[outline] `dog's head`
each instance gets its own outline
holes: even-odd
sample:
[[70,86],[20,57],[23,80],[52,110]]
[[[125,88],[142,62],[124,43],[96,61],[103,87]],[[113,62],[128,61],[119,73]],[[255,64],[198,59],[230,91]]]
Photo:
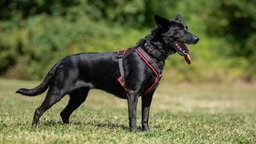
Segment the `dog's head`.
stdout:
[[165,50],[168,54],[168,55],[171,54],[178,52],[182,57],[183,55],[188,64],[192,63],[191,62],[189,51],[185,44],[196,44],[199,40],[199,38],[193,34],[192,35],[189,31],[188,33],[188,27],[184,24],[182,22],[182,17],[179,15],[178,14],[174,20],[169,20],[165,18],[155,15],[155,21],[157,24],[160,31],[160,36],[163,41]]

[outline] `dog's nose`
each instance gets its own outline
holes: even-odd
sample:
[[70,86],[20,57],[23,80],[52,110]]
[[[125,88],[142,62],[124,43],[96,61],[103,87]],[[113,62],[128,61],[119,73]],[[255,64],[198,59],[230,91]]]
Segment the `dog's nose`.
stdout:
[[196,44],[199,40],[199,38],[195,36],[193,37],[195,42]]

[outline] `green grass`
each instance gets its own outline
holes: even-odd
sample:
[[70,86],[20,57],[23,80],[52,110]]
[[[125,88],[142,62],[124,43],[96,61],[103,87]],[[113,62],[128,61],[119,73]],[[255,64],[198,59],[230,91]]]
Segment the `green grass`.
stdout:
[[68,100],[67,96],[43,115],[37,128],[32,127],[31,124],[34,111],[42,102],[45,94],[34,98],[21,96],[15,93],[16,89],[20,87],[31,87],[36,86],[39,82],[18,81],[14,80],[0,79],[0,143],[67,143],[112,143],[116,144],[123,143],[153,143],[151,144],[160,143],[256,143],[256,90],[255,85],[249,85],[239,84],[230,86],[228,85],[180,85],[168,84],[164,82],[160,84],[159,88],[155,94],[151,109],[150,118],[150,122],[151,132],[142,132],[140,125],[141,116],[140,103],[138,106],[138,119],[139,131],[135,133],[130,132],[128,128],[127,111],[126,101],[112,96],[100,91],[93,90],[85,103],[78,109],[73,114],[70,119],[71,123],[67,125],[63,125],[59,116],[60,111],[64,108]]

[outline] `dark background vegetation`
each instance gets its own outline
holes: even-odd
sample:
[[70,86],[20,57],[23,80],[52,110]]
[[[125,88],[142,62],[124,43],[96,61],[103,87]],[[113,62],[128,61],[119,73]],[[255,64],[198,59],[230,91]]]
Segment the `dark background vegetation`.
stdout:
[[191,49],[192,65],[188,66],[180,55],[173,55],[168,58],[166,62],[165,74],[165,80],[176,82],[193,82],[197,83],[202,82],[230,82],[241,81],[251,82],[256,80],[256,0],[197,0],[193,1],[189,0],[130,0],[128,1],[116,0],[10,0],[0,0],[0,77],[27,79],[42,79],[52,65],[64,57],[71,54],[80,52],[101,51],[113,51],[124,48],[134,46],[138,40],[148,34],[155,25],[153,17],[156,14],[169,18],[174,18],[177,13],[183,15],[183,22],[188,25],[190,31],[200,37],[199,43],[194,46],[187,46]]

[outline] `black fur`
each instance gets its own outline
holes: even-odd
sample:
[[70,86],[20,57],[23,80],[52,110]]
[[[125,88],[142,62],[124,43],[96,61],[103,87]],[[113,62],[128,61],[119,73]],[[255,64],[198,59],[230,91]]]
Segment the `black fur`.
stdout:
[[[60,114],[64,123],[68,123],[71,113],[81,105],[85,100],[90,89],[100,89],[113,94],[121,98],[128,100],[129,126],[133,132],[137,130],[136,121],[136,112],[138,99],[140,95],[142,99],[142,126],[143,130],[148,131],[149,129],[148,123],[150,106],[155,89],[145,95],[144,93],[155,80],[154,74],[148,66],[138,55],[135,51],[138,47],[143,48],[155,61],[162,70],[164,66],[164,61],[168,55],[178,52],[182,56],[186,55],[185,51],[178,47],[176,41],[187,44],[196,44],[199,39],[194,35],[188,32],[187,26],[184,25],[181,21],[181,16],[177,14],[175,20],[169,20],[156,15],[155,20],[158,26],[152,30],[152,33],[148,35],[143,39],[138,42],[136,46],[127,50],[123,60],[124,74],[126,82],[127,91],[119,84],[117,80],[120,76],[117,55],[115,52],[98,53],[81,53],[68,56],[55,65],[48,73],[44,81],[38,86],[32,89],[21,88],[16,92],[28,96],[33,96],[41,94],[48,88],[48,92],[44,101],[35,111],[32,125],[35,126],[38,124],[39,120],[43,113],[68,94],[70,97],[69,103]],[[147,49],[148,45],[161,54],[161,57],[157,57]]]

